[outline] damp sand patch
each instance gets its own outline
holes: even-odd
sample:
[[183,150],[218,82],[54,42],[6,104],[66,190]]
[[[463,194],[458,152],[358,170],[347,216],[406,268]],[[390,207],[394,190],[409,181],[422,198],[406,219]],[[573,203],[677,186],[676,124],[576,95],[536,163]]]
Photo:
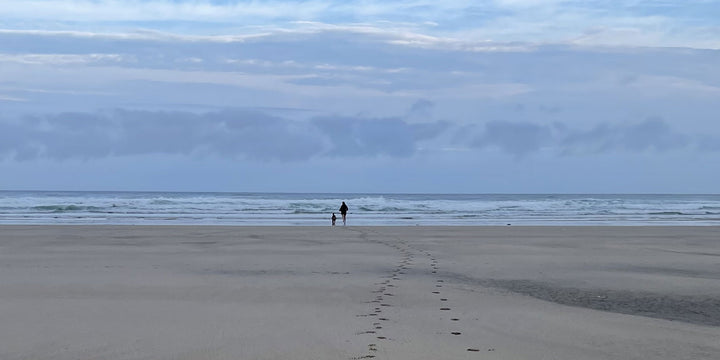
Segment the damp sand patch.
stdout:
[[649,317],[709,326],[720,326],[720,298],[711,296],[699,295],[680,295],[638,291],[603,289],[586,289],[558,286],[550,283],[531,280],[518,280],[484,279],[473,278],[458,274],[448,275],[457,282],[506,290],[513,293],[525,295],[542,300],[564,305],[617,313]]

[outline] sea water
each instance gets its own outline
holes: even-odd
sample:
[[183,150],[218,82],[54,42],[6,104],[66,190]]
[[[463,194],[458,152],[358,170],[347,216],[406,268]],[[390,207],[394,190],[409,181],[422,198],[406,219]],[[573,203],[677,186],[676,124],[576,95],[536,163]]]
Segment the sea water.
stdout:
[[570,195],[548,194],[388,194],[270,193],[202,193],[180,192],[76,192],[54,191],[0,191],[0,224],[100,224],[227,225],[329,225],[333,211],[340,217],[338,210],[343,200],[349,205],[348,225],[720,225],[720,195],[710,195],[580,194]]

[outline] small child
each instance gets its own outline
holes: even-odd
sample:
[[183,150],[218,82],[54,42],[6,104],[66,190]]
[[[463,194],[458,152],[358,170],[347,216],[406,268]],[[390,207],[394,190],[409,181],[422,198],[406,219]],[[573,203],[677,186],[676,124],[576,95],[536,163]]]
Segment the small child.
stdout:
[[336,221],[337,217],[336,217],[335,213],[333,213],[331,218],[332,222],[332,226],[335,226]]

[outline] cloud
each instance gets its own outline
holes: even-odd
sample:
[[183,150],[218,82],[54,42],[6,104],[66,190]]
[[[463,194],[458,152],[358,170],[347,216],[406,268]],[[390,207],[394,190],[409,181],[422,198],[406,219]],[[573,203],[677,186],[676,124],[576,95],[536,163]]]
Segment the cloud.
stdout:
[[382,156],[407,157],[414,154],[417,148],[417,142],[437,136],[448,127],[447,123],[442,122],[411,124],[400,118],[383,118],[371,119],[347,117],[323,117],[314,119],[313,123],[327,136],[331,144],[329,154],[336,156]]
[[217,21],[228,20],[234,17],[250,18],[254,17],[267,18],[281,18],[285,17],[300,18],[313,17],[329,8],[330,4],[323,1],[305,1],[301,2],[285,1],[225,1],[221,2],[205,1],[179,1],[157,0],[152,1],[132,0],[91,0],[45,1],[31,0],[9,6],[3,6],[0,14],[8,18],[32,19],[37,20],[84,21],[171,21],[188,20]]
[[702,150],[711,150],[709,138],[705,137],[686,135],[671,128],[667,122],[660,118],[654,117],[639,122],[627,124],[617,124],[601,123],[587,130],[573,129],[565,124],[541,124],[526,122],[489,121],[479,132],[477,126],[463,128],[462,132],[476,132],[469,141],[472,147],[495,147],[511,155],[522,157],[547,149],[564,155],[583,155],[616,152],[634,153],[649,152],[662,152],[691,147]]
[[430,118],[432,114],[433,108],[435,107],[435,103],[429,100],[425,99],[420,99],[413,103],[408,112],[409,117],[422,118]]
[[30,23],[38,30],[76,31],[80,29],[114,32],[140,28],[161,31],[175,30],[182,34],[201,37],[210,34],[234,34],[223,38],[235,38],[280,32],[314,31],[320,28],[351,29],[357,32],[391,35],[393,43],[423,47],[452,46],[457,50],[494,51],[499,48],[507,51],[509,47],[492,43],[579,43],[592,45],[683,46],[701,48],[720,48],[717,36],[720,32],[713,14],[718,12],[719,5],[703,0],[676,2],[634,1],[627,4],[609,1],[553,0],[483,0],[475,2],[452,0],[438,2],[425,0],[383,1],[378,0],[333,2],[323,0],[291,1],[266,0],[254,1],[87,0],[47,1],[30,0],[26,1],[0,1],[0,16],[8,29],[26,29]]
[[24,102],[28,100],[23,98],[11,96],[7,96],[0,94],[0,101],[15,102]]
[[622,150],[634,152],[647,151],[666,151],[684,147],[690,144],[690,140],[688,136],[673,130],[665,121],[659,118],[649,118],[641,122],[633,124],[625,124],[617,125],[601,124],[587,131],[572,131],[561,140],[561,144],[565,152],[572,153],[600,152]]
[[[313,32],[279,32],[250,39],[238,39],[221,35],[201,37],[155,33],[155,37],[110,37],[89,33],[84,36],[62,32],[53,33],[12,31],[0,33],[0,42],[3,46],[0,55],[0,68],[12,66],[16,71],[6,70],[5,79],[14,79],[20,71],[36,73],[48,69],[55,75],[45,77],[47,82],[73,71],[94,70],[93,78],[114,80],[120,77],[137,79],[143,76],[161,81],[164,70],[174,82],[200,81],[247,84],[249,78],[265,79],[258,84],[269,84],[274,89],[283,89],[277,82],[301,86],[288,88],[294,94],[301,88],[313,92],[322,87],[346,86],[385,93],[402,92],[414,97],[431,98],[430,94],[448,97],[462,96],[509,97],[535,90],[535,85],[560,87],[567,84],[583,86],[600,76],[615,76],[613,86],[625,85],[644,90],[657,89],[661,96],[670,92],[689,91],[717,95],[716,74],[717,51],[691,51],[680,49],[634,49],[536,45],[475,41],[458,47],[455,40],[435,37],[433,47],[399,45],[395,40],[413,38],[407,34],[393,34],[382,29],[375,29],[380,33],[359,32],[351,27],[325,26]],[[22,81],[41,82],[45,78],[20,75]],[[477,46],[495,50],[479,55],[475,53]],[[68,79],[63,78],[63,85],[85,77],[73,75]],[[127,70],[141,70],[143,74],[118,71]],[[677,63],[692,64],[680,67]],[[57,72],[58,67],[67,71]]]
[[15,121],[0,121],[0,156],[24,160],[43,158],[59,160],[159,154],[190,156],[215,156],[264,161],[292,162],[309,160],[314,157],[331,156],[373,157],[377,156],[406,157],[414,154],[419,141],[433,138],[447,127],[443,122],[411,124],[400,118],[326,117],[307,120],[293,120],[256,111],[232,110],[205,113],[114,110],[97,113],[69,113],[28,116]]
[[513,122],[493,121],[486,124],[484,133],[473,141],[472,145],[478,147],[495,146],[508,153],[518,156],[522,156],[539,150],[545,145],[552,142],[552,131],[548,127],[531,123]]
[[126,62],[131,62],[136,61],[133,59],[124,59],[123,56],[116,54],[17,54],[13,55],[5,54],[0,54],[0,62],[13,62],[25,64],[44,65],[105,65]]
[[720,136],[703,135],[698,138],[699,149],[703,151],[707,151],[720,152]]
[[186,155],[214,155],[262,160],[294,161],[311,157],[322,152],[322,140],[308,129],[289,120],[249,111],[227,111],[202,114],[187,112],[163,112],[117,110],[98,113],[65,113],[54,115],[24,117],[21,121],[0,123],[1,132],[11,139],[0,152],[22,160],[45,158],[61,160],[75,158],[85,159],[118,156],[159,154]]

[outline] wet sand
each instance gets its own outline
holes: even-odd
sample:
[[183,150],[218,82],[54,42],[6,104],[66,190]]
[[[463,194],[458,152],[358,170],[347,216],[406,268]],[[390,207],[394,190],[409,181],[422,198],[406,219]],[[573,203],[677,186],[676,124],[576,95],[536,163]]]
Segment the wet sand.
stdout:
[[341,227],[97,226],[0,226],[0,359],[372,359],[719,359],[720,353],[720,227]]

